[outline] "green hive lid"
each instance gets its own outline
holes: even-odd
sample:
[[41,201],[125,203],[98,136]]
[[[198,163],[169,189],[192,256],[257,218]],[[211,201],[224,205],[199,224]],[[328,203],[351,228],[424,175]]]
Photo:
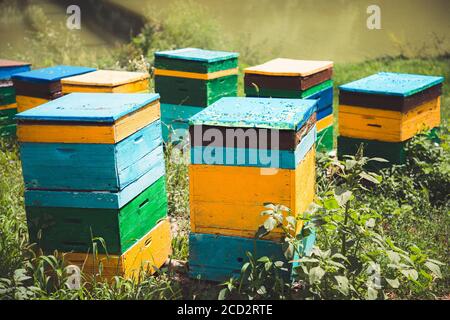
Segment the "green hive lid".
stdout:
[[381,72],[362,79],[358,80],[339,86],[340,91],[360,93],[384,95],[405,96],[409,96],[424,90],[428,88],[443,82],[444,78],[439,76],[429,76],[412,74],[392,73]]
[[138,93],[134,94],[128,93],[123,94],[117,93],[72,93],[23,112],[16,115],[16,119],[20,120],[35,121],[60,121],[83,122],[96,122],[111,123],[125,116],[146,106],[159,98],[159,94],[148,94]]
[[185,48],[181,49],[166,51],[155,52],[155,57],[161,57],[163,58],[174,59],[192,61],[211,63],[214,62],[236,58],[240,55],[234,52],[216,51],[207,50],[194,48]]
[[302,126],[311,116],[316,110],[317,100],[290,99],[264,98],[224,97],[189,119],[191,125],[204,125],[234,127],[251,127],[287,130],[296,130]]

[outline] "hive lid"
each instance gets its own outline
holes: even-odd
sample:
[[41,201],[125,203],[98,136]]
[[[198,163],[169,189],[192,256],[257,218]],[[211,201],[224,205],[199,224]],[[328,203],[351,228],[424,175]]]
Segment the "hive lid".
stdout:
[[220,61],[236,58],[240,55],[234,52],[216,51],[208,50],[193,48],[184,48],[175,50],[155,52],[155,57],[161,57],[171,59],[175,59],[191,61],[204,62],[210,63]]
[[25,66],[29,66],[32,64],[30,63],[20,61],[10,60],[4,59],[0,59],[0,68],[15,67]]
[[108,93],[72,93],[16,115],[17,120],[38,121],[59,121],[82,122],[96,122],[111,123],[124,116],[138,110],[159,99],[159,94],[130,94]]
[[299,60],[282,58],[278,58],[269,61],[263,64],[247,68],[244,70],[246,74],[255,74],[277,76],[298,76],[302,77],[317,73],[330,68],[334,66],[332,61]]
[[340,91],[385,95],[404,96],[409,96],[443,82],[444,78],[439,76],[429,76],[412,74],[392,73],[382,72],[339,86]]
[[69,77],[90,72],[94,71],[97,69],[88,67],[70,66],[65,66],[61,65],[57,66],[45,68],[19,73],[12,76],[13,79],[17,80],[33,82],[49,82],[58,81],[65,77]]
[[65,78],[61,80],[61,83],[67,85],[73,85],[96,86],[104,86],[113,87],[129,83],[147,79],[149,78],[149,74],[144,72],[130,72],[124,71],[102,70],[99,70],[79,75]]
[[296,130],[304,124],[316,110],[317,100],[287,99],[262,98],[226,97],[219,100],[207,108],[190,118],[190,125],[205,125],[235,127],[251,127],[275,129],[288,130]]

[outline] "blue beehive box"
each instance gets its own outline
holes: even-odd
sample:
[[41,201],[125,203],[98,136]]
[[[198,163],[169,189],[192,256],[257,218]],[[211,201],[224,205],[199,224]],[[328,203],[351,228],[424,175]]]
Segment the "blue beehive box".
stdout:
[[[148,124],[117,143],[43,143],[21,142],[20,148],[25,185],[27,189],[77,191],[104,191],[117,192],[125,188],[152,170],[159,175],[155,180],[161,176],[163,161],[163,155],[160,119]],[[45,104],[17,115],[18,121],[37,122],[41,121],[64,125],[77,124],[89,125],[112,126],[116,120],[136,112],[158,99],[160,95],[154,94],[114,94],[106,93],[84,94],[75,93]]]
[[[282,146],[282,138],[276,142],[280,145],[275,148],[267,148],[266,154],[261,148],[243,147],[236,145],[232,147],[224,145],[211,146],[204,143],[198,144],[194,139],[203,139],[195,134],[195,126],[205,126],[217,128],[225,127],[236,132],[241,129],[247,128],[277,130],[278,133],[289,132],[294,136],[310,121],[317,108],[317,100],[257,98],[223,98],[196,115],[190,118],[191,132],[191,164],[208,164],[234,166],[270,167],[288,169],[295,169],[315,143],[316,139],[316,128],[313,120],[310,128],[306,128],[296,146],[292,148],[286,148]],[[275,156],[278,161],[264,161],[265,158],[273,160]]]

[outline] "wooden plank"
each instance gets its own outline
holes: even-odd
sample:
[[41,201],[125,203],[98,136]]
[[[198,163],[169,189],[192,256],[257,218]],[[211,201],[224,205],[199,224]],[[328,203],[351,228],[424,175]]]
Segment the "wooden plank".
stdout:
[[333,62],[331,61],[298,60],[293,59],[277,58],[260,65],[251,67],[244,69],[244,72],[250,74],[272,75],[277,76],[307,76],[333,67]]
[[[131,247],[122,256],[112,255],[105,255],[103,254],[97,255],[81,253],[69,253],[65,254],[65,260],[67,264],[71,264],[79,266],[84,272],[93,276],[98,276],[103,279],[110,281],[115,276],[122,276],[135,281],[139,281],[145,273],[153,273],[165,263],[171,253],[171,243],[170,224],[168,220],[163,220],[154,228]],[[101,266],[101,273],[99,266]]]
[[52,67],[37,69],[26,72],[15,74],[11,77],[13,80],[17,80],[40,83],[41,82],[50,82],[59,81],[64,78],[91,72],[96,70],[95,68],[72,66],[58,65]]
[[0,80],[7,80],[11,79],[11,76],[17,73],[26,72],[30,70],[31,68],[31,64],[26,62],[16,61],[12,60],[0,59]]
[[272,168],[295,169],[313,146],[316,140],[316,128],[314,125],[310,131],[305,135],[294,151],[288,150],[281,150],[249,148],[240,148],[236,147],[232,148],[227,147],[207,146],[195,146],[191,147],[191,164],[219,165],[250,167]]
[[155,68],[158,69],[173,70],[189,72],[203,73],[207,73],[236,68],[238,65],[238,58],[239,54],[234,52],[215,51],[192,48],[184,48],[175,50],[155,52]]
[[406,97],[389,95],[373,94],[354,92],[340,91],[339,96],[339,103],[342,105],[347,105],[371,108],[397,111],[405,113],[426,102],[441,96],[442,92],[442,84],[438,84],[436,85],[414,94]]
[[406,160],[405,146],[407,142],[385,142],[379,141],[338,136],[337,140],[338,152],[338,158],[343,159],[344,155],[355,155],[362,143],[364,146],[364,156],[372,158],[375,157],[383,158],[389,161],[389,163],[371,163],[371,165],[380,168],[389,166],[393,164],[403,164]]
[[163,156],[160,121],[156,121],[148,126],[125,139],[115,145],[101,144],[75,144],[53,143],[21,143],[20,148],[24,180],[27,188],[36,189],[63,190],[95,190],[116,191],[121,190],[151,169],[155,162]]
[[317,121],[319,121],[333,114],[333,106],[331,105],[317,112]]
[[294,151],[305,135],[313,128],[316,123],[316,113],[313,113],[300,129],[294,130],[285,130],[261,128],[227,127],[221,126],[199,125],[190,126],[189,130],[191,146],[223,147],[232,148],[236,147],[241,148],[250,148],[278,150],[287,150]]
[[331,82],[329,87],[324,88],[317,92],[310,95],[304,95],[303,98],[306,99],[317,99],[318,101],[317,108],[318,112],[328,107],[333,105],[333,82]]
[[339,91],[355,92],[382,95],[391,95],[405,97],[412,95],[443,82],[444,78],[437,76],[429,76],[412,74],[394,73],[381,72],[376,74],[339,86]]
[[[264,223],[266,217],[262,217],[260,213],[265,209],[263,203],[268,202],[282,204],[290,208],[294,215],[301,215],[313,201],[315,193],[315,148],[312,148],[295,170],[283,169],[263,169],[255,167],[239,167],[212,165],[189,165],[191,230],[198,233],[206,233],[228,235],[251,238],[255,236],[258,227]],[[280,239],[283,233],[279,230],[274,230],[274,232],[268,235],[266,239]],[[298,223],[298,233],[302,224]]]
[[17,116],[19,120],[26,121],[39,121],[80,122],[103,123],[112,123],[125,116],[145,107],[160,98],[158,94],[138,94],[134,93],[130,94],[92,93],[73,93],[47,103],[44,107],[31,110],[22,113]]
[[54,121],[47,122],[39,121],[20,121],[18,128],[18,139],[20,142],[63,143],[86,143],[113,144],[119,142],[150,124],[156,121],[160,118],[160,106],[158,101],[154,101],[146,106],[131,113],[126,115],[110,125],[96,124],[90,124],[85,122],[81,122],[70,123]]
[[45,99],[27,96],[16,95],[16,99],[18,112],[21,113],[28,110],[32,109],[38,106],[46,103],[50,101],[49,100]]
[[388,142],[401,142],[409,139],[422,130],[436,127],[440,125],[440,96],[438,98],[423,104],[406,113],[388,110],[368,108],[363,108],[351,106],[339,106],[339,131],[341,135],[348,137],[376,140]]
[[13,103],[4,105],[0,105],[0,115],[6,114],[10,112],[9,111],[13,110],[17,111],[17,103],[15,102]]
[[51,100],[62,96],[61,89],[61,85],[60,81],[48,82],[31,82],[14,79],[13,82],[15,90],[17,95],[29,96],[39,98]]
[[164,76],[180,78],[185,78],[205,80],[210,80],[227,76],[234,75],[238,75],[238,68],[234,68],[232,69],[222,70],[210,73],[199,73],[180,71],[173,70],[155,69],[153,74],[156,76]]
[[324,89],[328,89],[328,88],[333,86],[332,80],[328,80],[315,86],[311,87],[304,91],[296,90],[271,89],[267,88],[245,87],[244,90],[247,97],[266,97],[279,98],[302,99],[314,95],[318,93]]
[[315,111],[317,102],[313,100],[272,99],[234,97],[222,98],[222,99],[191,118],[190,125],[209,125],[229,127],[241,127],[278,129],[287,130],[297,130],[302,127]]
[[116,209],[119,209],[128,203],[165,174],[164,160],[162,157],[154,162],[151,169],[141,177],[118,192],[95,191],[93,192],[73,191],[63,190],[65,191],[33,190],[25,190],[25,206],[55,207],[76,208]]
[[331,79],[333,71],[333,68],[327,69],[305,77],[281,76],[266,75],[254,74],[245,73],[244,78],[244,87],[253,87],[273,89],[290,90],[296,90],[303,91],[309,88]]
[[[286,258],[283,253],[283,249],[281,244],[277,242],[218,235],[208,234],[191,233],[189,239],[190,244],[189,249],[189,277],[197,279],[221,282],[229,280],[232,277],[239,277],[241,269],[244,263],[248,262],[247,252],[251,253],[256,260],[264,256],[268,257],[274,261],[281,261],[285,263],[283,267],[287,269],[282,275],[288,282],[292,272],[292,265]],[[315,239],[315,233],[311,233],[308,237],[303,239],[300,250],[303,254],[308,256]]]
[[155,91],[161,95],[161,103],[195,106],[202,107],[206,107],[223,97],[228,97],[237,96],[237,85],[238,79],[237,74],[209,80],[204,80],[184,78],[179,78],[163,76],[159,76],[155,77]]
[[[88,253],[92,248],[92,238],[97,237],[103,238],[106,244],[106,249],[109,254],[121,254],[152,229],[160,219],[167,215],[167,197],[165,193],[165,178],[161,177],[157,182],[150,186],[130,202],[120,209],[98,209],[51,207],[26,207],[28,229],[31,243],[36,243],[45,253],[51,253],[55,250],[67,252],[83,252]],[[99,253],[106,253],[105,248],[99,244]]]
[[93,93],[97,92],[98,93],[149,93],[149,81],[149,79],[142,80],[112,87],[108,86],[87,86],[63,84],[62,91],[65,94],[77,92]]
[[317,122],[316,127],[317,125],[317,132],[319,132],[330,126],[332,126],[334,122],[334,116],[331,114],[327,116],[318,121]]

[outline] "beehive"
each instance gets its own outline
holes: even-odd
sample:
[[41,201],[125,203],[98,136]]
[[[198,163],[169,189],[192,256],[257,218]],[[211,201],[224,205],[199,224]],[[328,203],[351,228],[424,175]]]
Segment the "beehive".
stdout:
[[290,59],[278,58],[260,65],[247,68],[244,70],[245,74],[244,81],[246,97],[262,97],[285,98],[308,99],[318,99],[317,110],[317,150],[322,151],[330,151],[333,147],[333,83],[331,79],[333,71],[333,63],[329,61],[297,60]]
[[[73,93],[17,115],[18,121],[18,135],[25,186],[25,202],[30,240],[37,243],[40,249],[47,253],[57,250],[61,252],[71,252],[70,257],[75,260],[92,252],[93,238],[103,238],[107,248],[98,245],[98,253],[112,255],[112,260],[118,263],[117,275],[135,275],[136,263],[149,264],[145,261],[129,262],[137,257],[147,258],[151,253],[145,252],[137,254],[135,248],[153,250],[161,264],[165,261],[162,257],[170,246],[170,233],[164,231],[164,239],[169,242],[161,246],[147,243],[147,239],[154,228],[158,228],[158,221],[167,216],[167,199],[165,191],[164,160],[162,149],[161,126],[159,115],[159,94]],[[95,270],[93,264],[88,269]]]
[[176,50],[155,52],[155,91],[161,95],[162,122],[167,128],[163,130],[164,140],[168,141],[170,137],[178,131],[188,131],[188,118],[223,97],[237,96],[238,54],[232,52],[214,51],[191,48],[185,48]]
[[362,143],[366,145],[366,154],[371,156],[384,157],[392,163],[401,165],[405,160],[404,147],[407,141],[421,131],[438,127],[440,123],[440,97],[443,78],[430,76],[393,73],[380,73],[340,86],[339,125],[340,137],[338,155],[352,154]]
[[[282,244],[277,242],[264,240],[243,238],[232,236],[223,236],[215,234],[205,234],[191,233],[189,238],[190,248],[189,254],[190,258],[189,271],[191,277],[223,282],[228,280],[232,277],[238,278],[241,273],[242,266],[248,259],[246,252],[251,253],[256,260],[264,256],[269,258],[273,261],[280,261],[284,263],[283,267],[287,269],[283,276],[288,280],[291,273],[293,272],[292,268],[294,264],[290,263],[283,254]],[[302,239],[300,251],[303,255],[310,255],[315,241],[315,232]]]
[[[223,98],[190,119],[191,147],[191,164],[189,168],[190,184],[191,239],[197,240],[190,243],[190,265],[194,266],[190,274],[195,277],[201,273],[205,279],[219,281],[226,275],[231,276],[231,270],[226,266],[220,276],[214,280],[214,265],[227,264],[227,256],[237,254],[242,257],[239,246],[248,247],[254,239],[256,233],[267,217],[261,216],[265,203],[271,202],[289,207],[294,216],[301,215],[313,201],[315,192],[315,176],[316,100],[246,98]],[[197,244],[202,241],[210,241],[210,236],[214,237],[215,246],[234,238],[224,250],[231,251],[223,257],[215,256],[216,262],[204,263],[211,258],[198,256],[211,244]],[[277,229],[264,237],[261,247],[270,251],[277,247],[275,242],[284,236],[282,230]],[[297,225],[295,232],[300,233],[302,226],[301,220]]]
[[97,70],[94,68],[58,65],[53,67],[38,69],[26,72],[19,73],[12,76],[13,81],[17,96],[18,111],[22,112],[47,102],[58,98],[62,96],[62,92],[61,79],[90,72]]
[[144,236],[121,255],[103,254],[67,253],[64,258],[67,264],[78,266],[81,270],[90,275],[111,281],[113,277],[119,275],[125,278],[133,280],[137,282],[142,279],[145,274],[153,273],[161,267],[166,261],[171,252],[171,242],[170,223],[166,218],[160,222]]
[[61,81],[62,85],[62,93],[65,94],[77,92],[99,92],[122,93],[145,93],[149,92],[149,74],[145,72],[132,72],[122,71],[102,70],[98,70],[92,72],[62,79]]
[[28,71],[30,70],[30,63],[16,61],[0,59],[0,137],[5,136],[14,136],[16,133],[16,126],[14,117],[17,112],[16,94],[11,77],[13,75],[17,73]]

